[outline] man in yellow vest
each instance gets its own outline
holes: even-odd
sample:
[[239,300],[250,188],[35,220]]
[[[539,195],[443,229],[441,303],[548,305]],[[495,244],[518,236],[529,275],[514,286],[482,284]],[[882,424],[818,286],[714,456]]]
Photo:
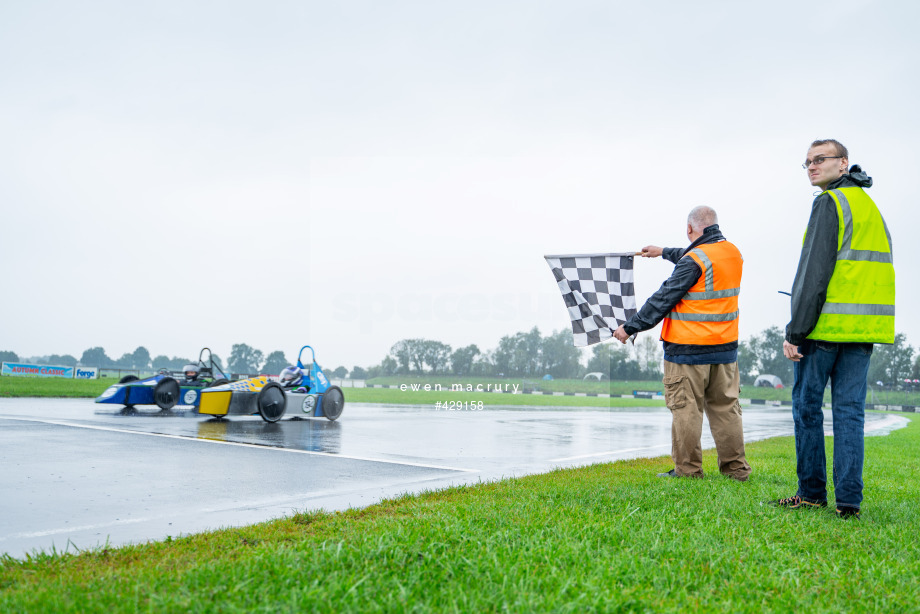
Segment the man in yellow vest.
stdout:
[[863,498],[864,410],[869,363],[874,343],[894,343],[895,282],[890,233],[876,205],[863,189],[872,186],[872,179],[856,165],[848,169],[848,151],[840,142],[831,139],[813,141],[803,164],[812,185],[823,189],[813,202],[792,292],[790,323],[785,328],[784,355],[794,362],[793,412],[797,463],[798,487],[796,495],[771,502],[775,505],[795,509],[827,507],[826,464],[823,419],[823,400],[826,384],[831,382],[834,447],[833,452],[833,476],[837,517],[858,519]]
[[652,328],[663,320],[661,336],[664,348],[664,373],[665,401],[672,413],[672,454],[674,468],[658,477],[703,477],[701,437],[704,410],[717,448],[719,470],[722,474],[739,481],[746,481],[752,470],[745,458],[741,409],[738,400],[740,385],[737,361],[739,312],[738,305],[743,260],[738,249],[724,238],[719,228],[716,212],[709,207],[699,206],[690,211],[687,222],[687,235],[691,242],[686,249],[645,246],[640,254],[645,257],[662,257],[676,264],[673,273],[636,314],[613,333],[622,344],[633,334]]

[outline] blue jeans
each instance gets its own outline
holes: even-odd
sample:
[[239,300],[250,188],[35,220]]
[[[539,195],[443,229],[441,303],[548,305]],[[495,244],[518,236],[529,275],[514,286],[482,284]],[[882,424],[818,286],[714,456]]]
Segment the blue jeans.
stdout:
[[827,381],[831,380],[833,432],[833,474],[836,505],[859,508],[862,501],[864,449],[864,414],[868,369],[873,346],[867,343],[837,343],[807,340],[799,348],[802,358],[794,364],[795,381],[792,393],[799,496],[811,500],[825,501],[827,497],[826,461],[823,420],[823,397]]

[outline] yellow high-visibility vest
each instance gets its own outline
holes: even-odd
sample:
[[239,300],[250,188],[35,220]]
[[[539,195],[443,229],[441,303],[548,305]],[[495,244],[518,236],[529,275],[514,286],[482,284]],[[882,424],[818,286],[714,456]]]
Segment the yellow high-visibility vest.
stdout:
[[827,289],[826,300],[816,325],[807,338],[835,342],[865,342],[893,344],[895,335],[894,321],[895,309],[895,282],[891,238],[883,218],[876,205],[861,187],[847,187],[827,191],[836,204],[838,220],[837,261]]

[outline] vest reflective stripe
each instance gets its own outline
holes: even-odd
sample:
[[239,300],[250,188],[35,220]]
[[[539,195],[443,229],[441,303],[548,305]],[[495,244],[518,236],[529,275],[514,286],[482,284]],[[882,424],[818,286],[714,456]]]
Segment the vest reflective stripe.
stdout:
[[895,316],[895,309],[893,305],[858,304],[859,303],[825,303],[821,313],[832,314],[862,315],[881,316]]
[[689,292],[684,296],[684,300],[702,300],[718,298],[722,298],[736,296],[740,295],[740,288],[731,288],[733,289],[715,291],[693,292]]
[[698,262],[702,267],[705,280],[705,287],[706,291],[713,291],[713,269],[711,260],[708,257],[702,250],[697,247],[690,251],[690,253],[698,257]]
[[683,256],[693,259],[702,270],[699,279],[665,317],[662,327],[661,339],[668,342],[693,345],[716,345],[738,341],[738,300],[743,259],[735,246],[726,240],[696,247]]
[[893,263],[892,254],[872,251],[868,250],[841,250],[837,255],[837,260],[843,260],[860,261],[886,263]]
[[841,189],[836,189],[831,191],[838,205],[838,212],[842,217],[843,235],[838,248],[837,260],[866,261],[888,263],[893,263],[892,254],[890,250],[891,240],[887,225],[882,217],[882,223],[886,237],[889,251],[856,250],[852,249],[853,217],[848,199]]
[[683,321],[708,322],[726,322],[736,320],[739,316],[739,311],[735,311],[731,313],[721,314],[684,313],[672,311],[666,317],[671,319]]
[[857,342],[894,343],[895,281],[890,233],[876,205],[860,187],[832,189],[828,193],[836,204],[838,219],[837,261],[827,289],[826,299],[815,327],[807,338],[836,342]]

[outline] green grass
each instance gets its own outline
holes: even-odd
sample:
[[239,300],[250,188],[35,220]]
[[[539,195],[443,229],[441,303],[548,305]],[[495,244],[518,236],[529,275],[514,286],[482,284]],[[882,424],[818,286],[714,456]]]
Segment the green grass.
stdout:
[[795,493],[793,440],[779,437],[746,447],[755,474],[743,485],[717,475],[714,451],[705,453],[704,479],[661,479],[653,476],[670,465],[668,458],[626,461],[398,498],[363,509],[334,513],[304,511],[274,522],[122,548],[107,548],[78,555],[38,553],[24,560],[0,560],[0,612],[207,612],[478,611],[831,612],[904,612],[920,610],[920,484],[905,457],[920,447],[920,422],[914,421],[907,428],[866,440],[865,496],[862,521],[840,521],[828,510],[793,511],[761,505],[764,500]]
[[60,378],[23,377],[1,376],[0,381],[0,397],[61,397],[90,398],[98,396],[107,388],[118,381],[108,378],[93,380],[85,380]]

